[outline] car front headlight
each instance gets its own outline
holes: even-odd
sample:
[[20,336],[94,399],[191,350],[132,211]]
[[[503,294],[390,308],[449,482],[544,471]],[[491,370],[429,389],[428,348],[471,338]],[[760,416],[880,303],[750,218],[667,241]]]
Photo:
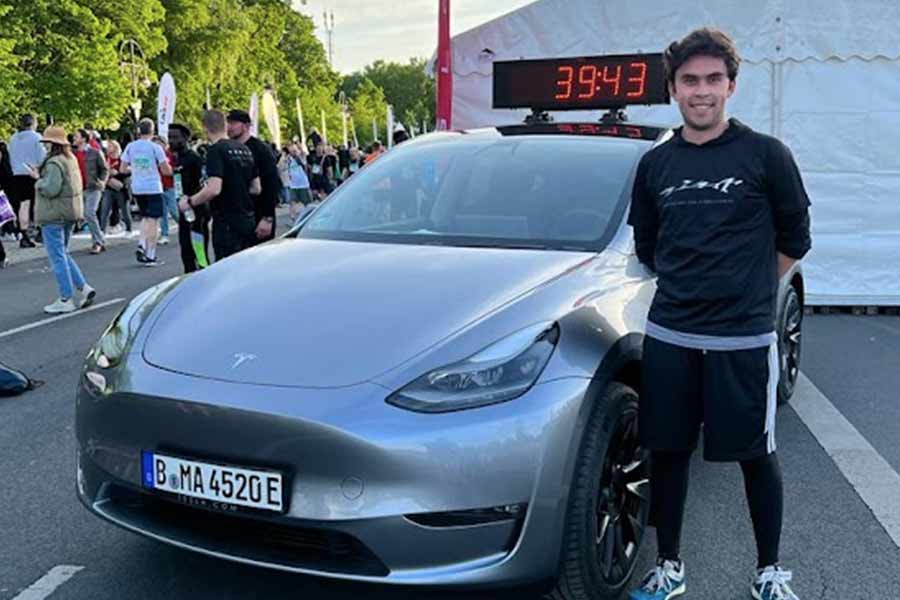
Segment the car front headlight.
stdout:
[[448,412],[485,406],[511,400],[524,394],[537,380],[550,358],[558,340],[559,328],[552,322],[542,322],[523,329],[495,343],[463,361],[429,372],[393,394],[386,400],[389,404],[412,411],[428,413]]
[[144,291],[134,298],[113,320],[101,336],[89,355],[97,366],[104,370],[117,366],[125,355],[130,342],[142,324],[146,317],[171,288],[182,278],[174,277]]

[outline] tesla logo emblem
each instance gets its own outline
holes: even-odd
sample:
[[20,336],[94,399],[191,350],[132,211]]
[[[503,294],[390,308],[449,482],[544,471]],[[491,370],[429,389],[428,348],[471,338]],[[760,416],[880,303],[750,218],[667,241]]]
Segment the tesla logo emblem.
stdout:
[[258,357],[254,354],[244,353],[234,353],[235,362],[232,366],[232,370],[237,368],[246,362],[254,360]]

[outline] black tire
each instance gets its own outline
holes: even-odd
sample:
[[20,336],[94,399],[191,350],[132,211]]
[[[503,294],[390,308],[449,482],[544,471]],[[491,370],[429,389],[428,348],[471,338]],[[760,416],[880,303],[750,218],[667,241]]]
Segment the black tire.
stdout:
[[779,363],[780,373],[778,389],[778,405],[787,404],[793,394],[799,373],[802,345],[802,331],[803,307],[796,289],[792,285],[787,291],[783,303],[778,325],[779,351]]
[[547,597],[554,600],[601,600],[618,598],[631,580],[649,515],[649,453],[640,447],[637,435],[638,396],[632,388],[613,381],[594,405],[582,439],[572,483],[563,539],[561,562],[557,582]]

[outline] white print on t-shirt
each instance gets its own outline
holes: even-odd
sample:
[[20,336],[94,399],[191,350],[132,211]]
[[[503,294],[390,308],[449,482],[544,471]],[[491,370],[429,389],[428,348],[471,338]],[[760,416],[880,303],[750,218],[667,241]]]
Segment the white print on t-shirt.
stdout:
[[684,179],[682,185],[679,187],[672,186],[664,189],[659,193],[662,198],[666,198],[675,193],[688,190],[699,189],[712,189],[728,195],[730,186],[740,186],[744,181],[733,177],[728,177],[714,183],[703,180],[695,181],[688,179]]

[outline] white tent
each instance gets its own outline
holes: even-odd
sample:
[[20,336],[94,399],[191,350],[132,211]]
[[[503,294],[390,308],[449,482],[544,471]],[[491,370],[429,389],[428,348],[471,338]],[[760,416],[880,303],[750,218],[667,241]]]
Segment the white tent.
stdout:
[[[808,305],[900,305],[900,149],[895,145],[900,138],[900,4],[897,0],[695,0],[689,3],[654,0],[540,0],[453,38],[453,129],[520,122],[528,111],[492,110],[492,61],[662,51],[667,44],[699,26],[716,26],[732,34],[743,58],[736,93],[729,104],[729,112],[757,130],[778,136],[791,148],[802,171],[812,203],[813,249],[805,261]],[[660,107],[633,107],[628,111],[630,120],[661,124],[678,124],[681,119],[674,104]],[[600,113],[556,113],[558,121],[597,119]]]

